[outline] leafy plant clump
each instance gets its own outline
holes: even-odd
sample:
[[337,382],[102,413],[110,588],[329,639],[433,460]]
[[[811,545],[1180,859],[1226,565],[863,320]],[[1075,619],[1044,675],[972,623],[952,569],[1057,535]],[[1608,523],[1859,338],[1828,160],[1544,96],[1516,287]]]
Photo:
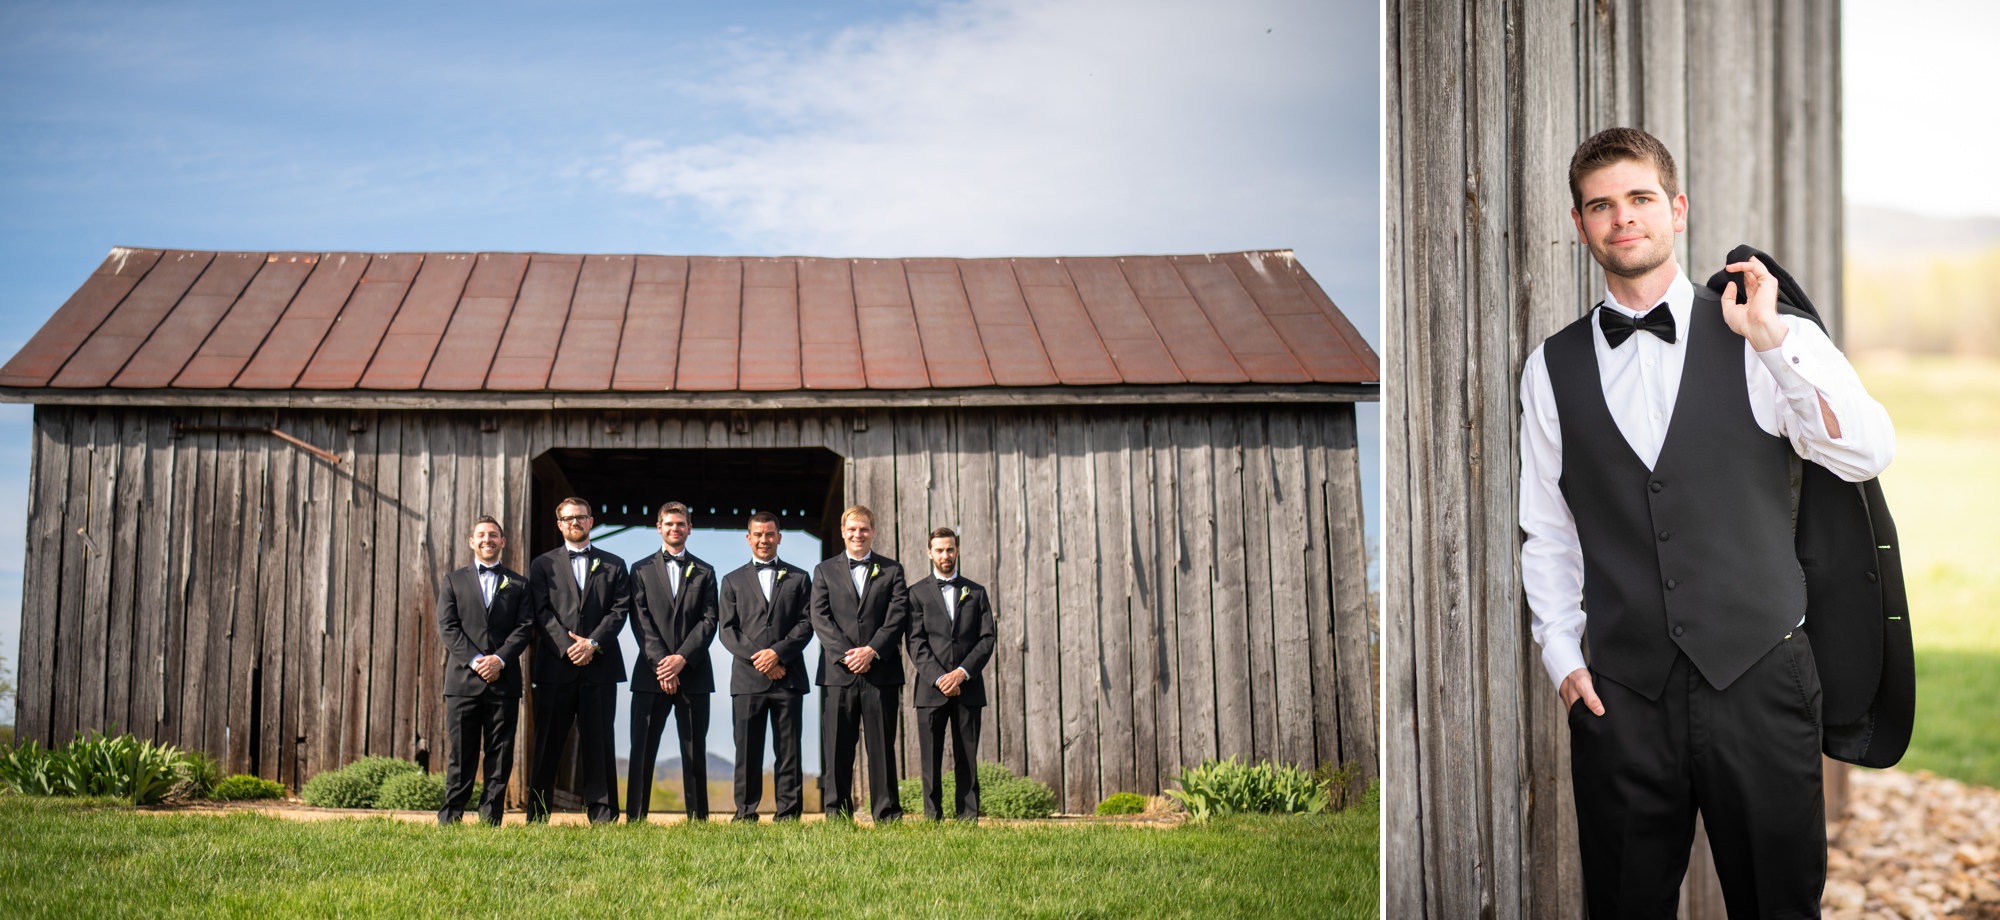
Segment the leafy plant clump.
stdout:
[[1314,772],[1314,777],[1326,791],[1328,796],[1327,810],[1332,811],[1344,810],[1357,805],[1364,791],[1359,763],[1350,760],[1337,764],[1331,761],[1322,762]]
[[1100,816],[1141,814],[1145,811],[1147,800],[1145,796],[1129,792],[1120,792],[1108,797],[1098,804],[1095,813]]
[[1174,778],[1183,788],[1166,792],[1187,809],[1197,823],[1219,814],[1250,812],[1286,814],[1307,814],[1325,811],[1329,798],[1326,787],[1311,773],[1296,767],[1268,762],[1244,763],[1233,757],[1225,761],[1208,760]]
[[445,784],[442,775],[417,772],[402,772],[390,776],[381,786],[376,798],[376,807],[393,810],[435,811],[441,808],[445,799]]
[[382,756],[368,756],[347,765],[342,771],[359,777],[373,789],[379,790],[390,778],[400,774],[415,773],[421,772],[421,767],[411,761]]
[[373,808],[377,789],[361,776],[344,770],[326,771],[311,778],[300,791],[302,800],[308,805],[331,808]]
[[128,734],[116,736],[95,733],[47,750],[34,741],[0,751],[0,789],[30,795],[81,796],[119,798],[136,805],[155,804],[171,796],[197,795],[205,793],[202,782],[214,783],[204,771],[213,769],[213,762],[204,755],[185,753],[171,745],[157,744]]
[[287,789],[278,782],[243,774],[228,777],[215,785],[209,798],[219,801],[236,801],[282,799]]
[[[1054,813],[1055,795],[1046,784],[1032,778],[1016,776],[1007,766],[986,760],[977,766],[980,796],[980,815],[1010,819],[1045,819]],[[898,789],[899,801],[905,813],[914,816],[923,814],[921,778],[907,777],[900,781]],[[955,776],[948,773],[941,778],[941,802],[947,817],[951,816],[956,789]]]

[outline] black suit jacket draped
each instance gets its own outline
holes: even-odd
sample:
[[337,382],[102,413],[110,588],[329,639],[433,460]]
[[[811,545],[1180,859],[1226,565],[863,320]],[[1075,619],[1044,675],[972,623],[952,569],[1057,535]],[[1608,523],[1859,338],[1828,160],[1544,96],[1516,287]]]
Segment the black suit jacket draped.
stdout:
[[[566,547],[561,546],[532,560],[529,581],[538,645],[534,679],[536,683],[561,684],[577,683],[614,684],[626,680],[618,636],[630,612],[629,574],[622,558],[594,547],[590,548],[585,584],[579,590]],[[580,668],[570,662],[565,653],[573,640],[568,637],[571,632],[597,642],[601,649],[589,665]]]
[[[467,566],[448,573],[439,583],[436,606],[440,638],[446,654],[444,689],[445,696],[477,696],[489,693],[518,698],[522,691],[520,656],[530,639],[533,620],[527,579],[503,566],[498,568],[499,578],[490,607],[484,600],[475,566]],[[470,661],[484,655],[498,655],[505,662],[498,678],[490,685],[470,668]]]
[[[896,561],[872,553],[863,591],[857,597],[847,556],[844,552],[820,563],[813,575],[811,610],[812,624],[821,644],[822,658],[816,683],[828,686],[843,686],[864,682],[876,685],[901,685],[904,681],[901,648],[909,617],[909,603],[902,568]],[[865,674],[856,675],[846,668],[842,658],[849,650],[862,645],[872,646],[878,657]]]
[[[632,589],[632,625],[640,652],[631,673],[633,692],[662,692],[655,671],[660,661],[673,654],[684,656],[686,662],[679,678],[682,693],[713,693],[714,684],[708,649],[717,629],[718,591],[714,567],[687,552],[677,564],[661,552],[655,552],[633,565],[630,578]],[[671,590],[669,567],[676,564],[683,568],[681,590],[677,598]]]
[[[718,635],[733,657],[730,694],[745,695],[775,692],[805,694],[809,689],[802,652],[813,635],[808,615],[811,581],[806,571],[779,560],[773,560],[778,569],[770,602],[765,600],[753,563],[742,567],[721,578]],[[757,652],[767,648],[775,651],[787,673],[781,681],[771,681],[750,663]]]
[[955,699],[963,706],[983,707],[987,702],[982,673],[994,649],[996,632],[991,602],[984,587],[959,576],[952,587],[957,600],[955,620],[948,612],[940,584],[933,575],[910,585],[908,593],[912,611],[907,645],[918,676],[913,703],[917,707],[939,707],[953,700],[937,688],[936,681],[946,673],[962,667],[968,675]]

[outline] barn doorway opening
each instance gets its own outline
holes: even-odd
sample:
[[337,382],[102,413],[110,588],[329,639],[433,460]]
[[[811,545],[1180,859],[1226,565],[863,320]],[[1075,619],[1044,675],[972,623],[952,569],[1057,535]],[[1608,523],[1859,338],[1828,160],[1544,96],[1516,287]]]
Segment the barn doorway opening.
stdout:
[[[840,550],[837,521],[845,505],[842,456],[822,448],[620,449],[557,448],[532,458],[529,519],[520,529],[529,539],[524,562],[562,544],[555,523],[555,504],[568,496],[582,497],[594,504],[592,541],[632,562],[660,548],[654,526],[659,506],[673,500],[693,508],[695,532],[688,547],[725,574],[750,559],[742,537],[750,514],[766,510],[780,517],[780,530],[791,536],[779,547],[783,559],[807,567]],[[711,716],[708,740],[712,804],[731,802],[733,793],[717,793],[731,778],[735,753],[726,694]],[[574,729],[564,741],[553,804],[557,811],[580,811],[582,803],[572,792],[578,761]],[[512,803],[521,806],[534,745],[534,721],[531,701],[520,722]],[[630,694],[621,687],[613,728],[618,777],[625,778],[631,748],[629,726]],[[681,776],[671,727],[661,749],[666,760],[656,769],[656,785],[678,785]],[[808,719],[802,740],[808,775],[819,772],[817,719]],[[720,641],[711,644],[711,664],[721,689],[726,690],[730,663]],[[629,626],[619,636],[627,668],[636,658],[636,644]],[[806,806],[817,809],[817,785],[808,782]],[[806,661],[819,660],[816,639],[805,650]],[[675,810],[656,797],[654,811]],[[704,538],[721,536],[719,546]]]
[[808,448],[642,449],[552,449],[532,460],[528,559],[562,544],[555,526],[555,503],[571,495],[593,502],[597,540],[629,528],[652,529],[659,505],[677,500],[695,509],[695,527],[740,530],[752,512],[763,510],[779,515],[781,530],[808,532],[829,547],[843,507],[842,458],[828,449]]

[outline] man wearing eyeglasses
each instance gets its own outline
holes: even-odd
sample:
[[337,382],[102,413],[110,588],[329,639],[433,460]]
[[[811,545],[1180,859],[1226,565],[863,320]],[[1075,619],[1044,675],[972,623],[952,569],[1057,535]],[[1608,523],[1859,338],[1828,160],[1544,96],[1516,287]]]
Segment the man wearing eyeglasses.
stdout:
[[557,768],[572,724],[577,730],[578,765],[575,786],[592,824],[616,822],[617,814],[613,721],[616,707],[616,685],[626,679],[618,638],[630,610],[629,578],[624,560],[591,544],[589,535],[594,522],[589,502],[571,496],[557,505],[557,523],[565,544],[536,558],[530,566],[529,585],[538,638],[533,666],[535,750],[527,807],[529,821],[547,821]]

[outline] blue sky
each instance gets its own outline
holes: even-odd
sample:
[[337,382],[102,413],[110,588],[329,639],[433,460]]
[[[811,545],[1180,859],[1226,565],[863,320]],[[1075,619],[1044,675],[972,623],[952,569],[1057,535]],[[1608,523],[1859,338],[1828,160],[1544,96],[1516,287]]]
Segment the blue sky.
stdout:
[[[1373,1],[1020,0],[812,3],[357,3],[314,9],[243,3],[10,3],[0,6],[0,353],[13,354],[116,245],[232,250],[455,250],[862,256],[1104,255],[1290,248],[1371,342],[1379,342],[1379,18]],[[30,409],[0,405],[0,653],[16,664]],[[1364,450],[1371,535],[1378,462]],[[1362,443],[1378,441],[1379,417],[1363,407]]]

